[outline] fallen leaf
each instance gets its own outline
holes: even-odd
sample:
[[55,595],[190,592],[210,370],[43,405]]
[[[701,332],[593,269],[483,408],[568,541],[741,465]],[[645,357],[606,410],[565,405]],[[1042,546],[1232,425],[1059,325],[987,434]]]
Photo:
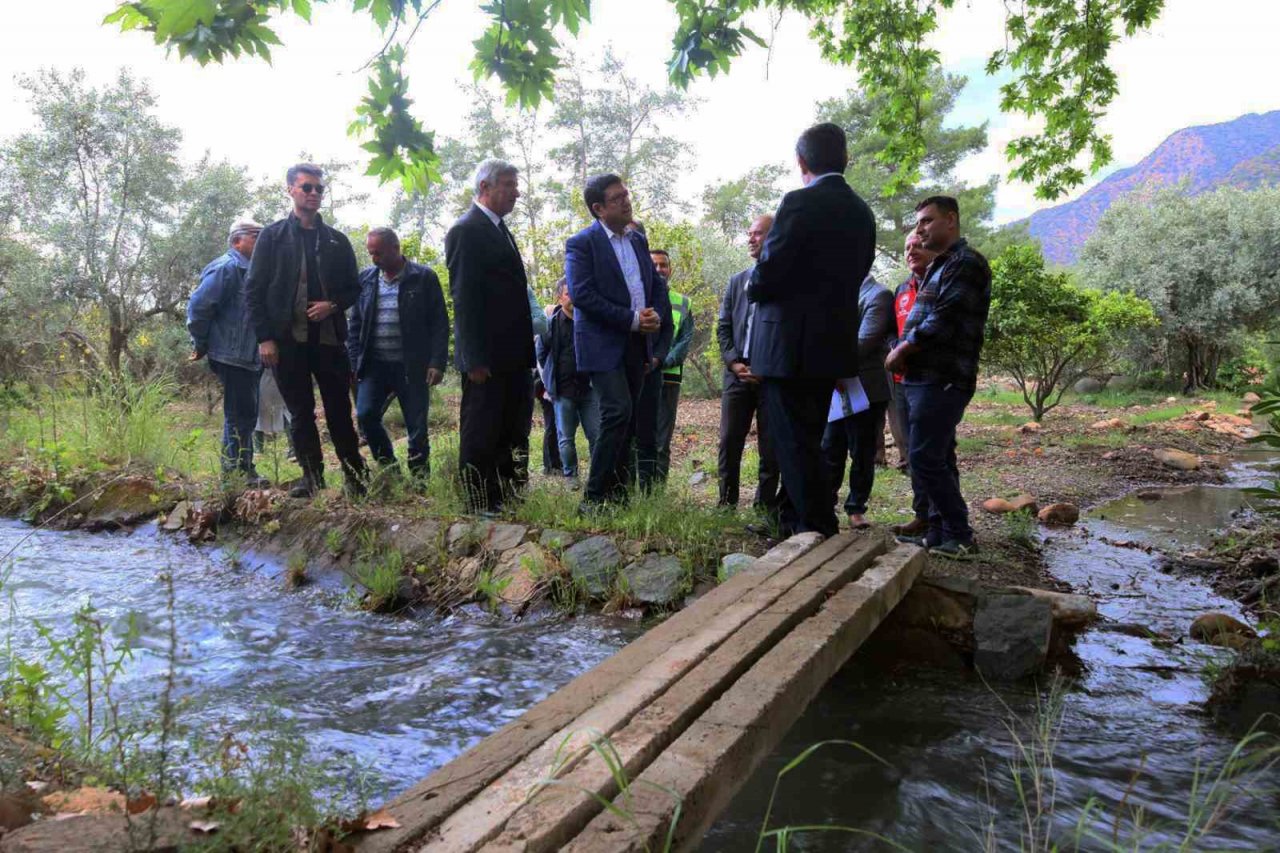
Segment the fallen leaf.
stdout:
[[193,831],[202,834],[211,834],[217,831],[219,827],[219,823],[212,821],[192,821],[188,827]]
[[210,796],[186,798],[180,802],[179,807],[183,809],[202,809],[210,806],[213,798]]
[[121,793],[102,788],[86,786],[76,790],[65,792],[57,792],[44,796],[43,802],[47,808],[57,813],[86,814],[108,814],[124,812],[126,804],[125,797]]
[[367,830],[372,830],[392,828],[400,828],[401,826],[395,819],[386,809],[382,809],[369,816],[365,822],[364,828]]
[[137,797],[127,802],[127,810],[130,815],[137,815],[145,812],[157,805],[157,798],[152,794],[143,792]]

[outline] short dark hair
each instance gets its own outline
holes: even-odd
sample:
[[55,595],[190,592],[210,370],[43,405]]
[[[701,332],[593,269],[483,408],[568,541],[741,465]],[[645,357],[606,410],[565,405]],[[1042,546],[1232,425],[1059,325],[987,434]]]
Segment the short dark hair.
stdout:
[[915,210],[918,213],[925,208],[931,206],[936,206],[941,212],[954,213],[959,221],[959,207],[957,199],[953,197],[945,195],[934,195],[925,198],[916,205]]
[[323,172],[322,168],[312,163],[305,162],[296,164],[287,169],[286,180],[286,184],[292,187],[299,174],[304,174],[309,175],[317,179],[323,179]]
[[599,219],[593,209],[593,205],[598,203],[603,204],[605,200],[605,194],[608,188],[614,185],[623,183],[621,177],[612,173],[608,173],[591,177],[585,185],[583,197],[588,210],[594,219]]
[[670,254],[667,250],[663,249],[650,249],[650,255],[661,255],[666,257],[670,260]]
[[556,282],[555,293],[558,296],[568,290],[568,286],[566,277],[562,277]]
[[831,173],[843,173],[848,163],[847,137],[843,129],[832,122],[823,122],[810,127],[802,133],[796,144],[796,153],[805,163],[810,173],[816,175]]

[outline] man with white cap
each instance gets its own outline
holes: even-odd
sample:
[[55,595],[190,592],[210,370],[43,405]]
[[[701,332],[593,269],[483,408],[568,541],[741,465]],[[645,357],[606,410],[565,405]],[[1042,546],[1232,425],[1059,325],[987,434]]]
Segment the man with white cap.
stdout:
[[261,226],[250,220],[239,220],[230,227],[228,251],[203,269],[200,283],[188,302],[187,325],[193,347],[192,362],[208,357],[208,365],[223,386],[224,424],[222,446],[222,468],[225,479],[236,474],[243,476],[249,487],[265,487],[269,482],[258,474],[254,466],[253,434],[258,416],[260,375],[262,370],[257,341],[247,315],[244,281]]

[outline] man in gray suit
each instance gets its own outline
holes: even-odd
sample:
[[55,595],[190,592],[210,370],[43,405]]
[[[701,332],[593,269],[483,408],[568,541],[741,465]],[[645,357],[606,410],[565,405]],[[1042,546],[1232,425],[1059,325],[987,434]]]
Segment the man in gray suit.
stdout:
[[[749,320],[756,307],[746,298],[753,267],[732,276],[723,295],[717,322],[717,337],[724,367],[718,459],[719,506],[738,506],[741,462],[753,415],[756,419],[759,460],[758,482],[754,503],[755,507],[770,516],[776,515],[779,476],[765,423],[764,409],[760,404],[760,379],[751,373],[748,345]],[[749,254],[754,261],[758,260],[766,237],[773,223],[772,215],[762,215],[753,222],[747,232]]]
[[888,374],[883,366],[890,340],[896,336],[893,295],[871,275],[867,275],[860,288],[858,303],[858,349],[859,379],[870,405],[869,409],[827,424],[821,444],[828,471],[832,505],[837,502],[839,486],[843,478],[845,457],[850,457],[849,493],[844,505],[852,529],[871,527],[865,515],[874,480],[877,432],[882,433],[886,409],[891,398]]

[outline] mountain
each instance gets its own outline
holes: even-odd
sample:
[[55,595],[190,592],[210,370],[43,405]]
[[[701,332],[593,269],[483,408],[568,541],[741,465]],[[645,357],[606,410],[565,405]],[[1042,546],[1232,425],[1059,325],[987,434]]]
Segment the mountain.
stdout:
[[1111,174],[1076,200],[1033,213],[1029,219],[1029,233],[1041,241],[1046,259],[1059,264],[1071,264],[1109,206],[1122,196],[1134,191],[1144,191],[1185,181],[1187,191],[1194,194],[1226,185],[1249,189],[1280,182],[1280,109],[1263,114],[1249,114],[1223,123],[1185,128],[1175,132],[1139,163]]

